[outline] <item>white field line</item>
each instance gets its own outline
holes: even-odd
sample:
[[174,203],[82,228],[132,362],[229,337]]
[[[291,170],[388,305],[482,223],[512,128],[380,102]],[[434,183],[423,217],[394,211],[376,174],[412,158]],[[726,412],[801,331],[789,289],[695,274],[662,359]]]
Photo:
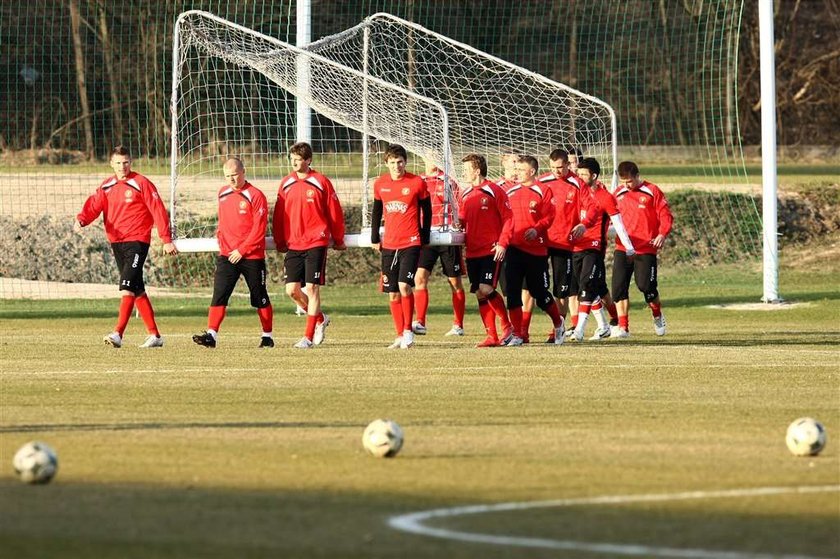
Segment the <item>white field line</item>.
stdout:
[[460,531],[426,526],[425,522],[432,519],[498,512],[593,505],[617,505],[634,503],[680,501],[700,499],[756,497],[840,491],[840,485],[827,485],[823,486],[773,487],[712,491],[697,491],[663,494],[624,495],[528,502],[512,502],[489,505],[475,505],[430,510],[390,517],[387,524],[394,529],[414,534],[464,542],[498,545],[611,554],[629,556],[686,558],[691,559],[823,559],[801,555],[780,555],[717,550],[660,547],[635,544],[605,543],[495,535]]

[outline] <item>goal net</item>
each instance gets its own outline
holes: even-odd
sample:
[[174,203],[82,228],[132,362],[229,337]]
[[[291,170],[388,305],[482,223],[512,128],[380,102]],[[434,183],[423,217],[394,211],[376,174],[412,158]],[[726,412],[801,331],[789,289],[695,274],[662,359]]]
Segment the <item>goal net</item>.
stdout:
[[387,13],[376,13],[354,27],[310,44],[305,49],[341,64],[437,101],[445,108],[449,116],[451,149],[456,162],[472,151],[487,156],[491,174],[501,174],[498,155],[509,152],[532,155],[544,161],[554,148],[575,147],[600,161],[605,179],[610,180],[615,167],[617,146],[615,114],[609,103],[408,21]]
[[[311,140],[316,156],[312,166],[332,178],[345,210],[349,231],[367,228],[372,200],[368,177],[382,171],[380,143],[397,143],[431,161],[451,178],[454,174],[446,110],[439,102],[297,47],[199,10],[182,13],[176,24],[173,51],[171,195],[171,215],[179,250],[189,252],[215,251],[218,247],[212,235],[216,225],[216,192],[222,184],[221,166],[228,155],[242,158],[250,181],[272,198],[282,177],[289,173],[288,149],[296,140],[296,103],[300,100],[313,109],[316,118]],[[348,235],[347,246],[369,245],[369,234]],[[432,240],[439,245],[454,242],[452,234],[438,234]],[[454,212],[454,198],[450,187],[446,191]]]

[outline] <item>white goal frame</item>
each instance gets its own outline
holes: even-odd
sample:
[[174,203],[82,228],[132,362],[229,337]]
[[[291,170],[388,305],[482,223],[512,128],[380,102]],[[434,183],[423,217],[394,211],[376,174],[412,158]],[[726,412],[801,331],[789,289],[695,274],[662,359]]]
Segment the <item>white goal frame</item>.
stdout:
[[[181,79],[182,29],[189,18],[203,18],[270,44],[280,52],[293,55],[297,62],[298,71],[306,69],[306,75],[302,81],[309,86],[309,65],[316,63],[346,77],[353,77],[364,91],[374,87],[391,92],[395,98],[410,99],[436,113],[440,128],[441,141],[435,162],[445,171],[447,177],[454,176],[452,157],[449,148],[449,124],[447,110],[437,101],[342,65],[314,53],[200,10],[191,10],[181,14],[175,24],[173,42],[173,59],[171,104],[170,223],[177,236],[179,160],[178,121],[179,86]],[[388,128],[377,125],[367,108],[367,97],[363,98],[362,119],[354,119],[354,115],[324,114],[329,118],[342,125],[362,133],[366,137],[371,136],[393,143],[400,143],[410,151],[417,152],[428,151],[427,147],[414,145]],[[174,242],[180,252],[211,252],[219,250],[217,238],[176,238]],[[431,236],[431,245],[444,245],[459,244],[463,243],[463,232],[447,230],[434,230]],[[307,105],[317,111],[324,103],[314,99],[309,91],[301,91],[300,87],[293,88],[266,75],[273,82],[296,97],[304,99]],[[370,246],[370,229],[363,222],[360,234],[349,234],[345,236],[345,245],[353,247]],[[265,74],[257,64],[232,54],[228,58],[212,54],[224,60],[246,66],[255,71]],[[266,240],[267,248],[274,249],[273,237],[268,236]],[[363,196],[363,210],[368,199]],[[365,180],[364,188],[369,191],[369,186]],[[454,206],[458,201],[452,200]]]

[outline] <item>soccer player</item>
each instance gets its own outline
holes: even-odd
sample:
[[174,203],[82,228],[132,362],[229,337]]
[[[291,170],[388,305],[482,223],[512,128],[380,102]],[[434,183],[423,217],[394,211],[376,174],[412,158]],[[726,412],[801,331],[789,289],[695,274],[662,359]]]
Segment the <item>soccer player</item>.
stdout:
[[619,209],[623,215],[628,234],[637,254],[632,258],[626,244],[618,241],[614,256],[612,288],[617,307],[619,324],[613,329],[612,338],[629,338],[629,285],[633,275],[637,287],[643,294],[653,316],[655,334],[662,337],[666,332],[666,322],[662,313],[657,281],[658,267],[657,256],[673,226],[673,216],[665,196],[658,186],[640,178],[640,172],[637,164],[631,161],[624,161],[618,165],[619,187],[615,194]]
[[[595,158],[585,158],[578,162],[578,175],[584,184],[582,190],[588,198],[588,207],[586,215],[576,228],[580,229],[585,228],[585,232],[575,241],[573,249],[573,272],[578,278],[579,291],[578,316],[572,339],[579,342],[583,340],[587,318],[594,305],[603,299],[608,306],[612,304],[606,284],[605,255],[607,243],[607,230],[611,222],[618,237],[626,248],[627,257],[632,259],[635,250],[626,230],[615,199],[598,179],[601,172],[600,163]],[[610,336],[610,329],[602,312],[595,312],[598,328],[592,339],[597,340]]]
[[[432,213],[428,189],[422,177],[406,172],[407,152],[401,145],[393,144],[387,150],[384,157],[388,171],[374,182],[374,201],[372,215],[371,245],[381,256],[381,272],[382,290],[389,294],[390,310],[398,336],[388,349],[408,349],[414,345],[414,334],[411,328],[414,303],[413,287],[421,246],[429,244]],[[384,238],[380,237],[379,225],[384,217]]]
[[503,172],[503,176],[494,183],[506,192],[508,191],[519,182],[518,177],[518,167],[519,155],[512,150],[507,150],[499,157]]
[[[549,260],[551,265],[553,285],[552,292],[557,302],[560,314],[565,319],[570,309],[570,300],[573,300],[572,314],[577,313],[578,278],[573,274],[572,255],[574,240],[583,232],[582,228],[576,228],[581,218],[581,188],[583,181],[570,170],[570,153],[562,149],[555,149],[549,154],[550,172],[540,177],[537,183],[549,186],[555,198],[555,218],[548,230],[547,236]],[[545,343],[555,343],[554,330],[552,329]],[[576,323],[576,315],[571,322]]]
[[505,272],[508,289],[507,306],[515,333],[508,346],[522,345],[522,302],[521,291],[515,288],[524,283],[536,305],[549,315],[555,330],[555,344],[563,344],[564,325],[555,300],[549,290],[546,232],[555,218],[555,200],[549,187],[537,184],[535,179],[539,162],[532,156],[522,156],[518,164],[518,176],[521,183],[508,190],[508,195],[513,217],[513,231],[510,245],[507,251]]
[[219,329],[225,316],[228,303],[240,276],[244,277],[250,293],[251,306],[256,308],[263,329],[259,348],[274,348],[272,334],[273,312],[266,286],[265,237],[268,218],[268,207],[265,195],[258,189],[246,180],[245,167],[239,158],[231,157],[224,163],[223,171],[227,184],[220,189],[218,195],[218,224],[217,237],[220,249],[216,261],[213,296],[209,309],[207,330],[192,337],[195,344],[211,348],[216,348]]
[[583,159],[583,152],[578,147],[570,146],[565,150],[568,155],[568,170],[576,174],[578,167],[578,162]]
[[[426,335],[426,317],[429,304],[428,280],[436,262],[440,258],[442,270],[448,279],[451,289],[454,318],[452,328],[443,335],[448,336],[464,336],[464,319],[466,298],[461,278],[463,271],[463,258],[460,246],[425,246],[421,249],[415,281],[414,296],[415,300],[416,320],[412,324],[412,329],[415,334]],[[452,212],[450,202],[446,197],[444,172],[435,165],[433,161],[426,159],[426,173],[421,176],[428,188],[432,209],[432,227],[440,228],[451,223]],[[458,185],[452,180],[450,184],[453,196],[458,196]]]
[[[345,226],[343,211],[333,185],[327,177],[311,168],[313,155],[311,146],[303,141],[291,146],[289,153],[292,172],[281,180],[273,213],[272,226],[273,237],[277,251],[285,253],[284,264],[284,277],[287,295],[301,308],[306,310],[307,320],[304,335],[293,347],[300,349],[309,349],[323,342],[326,328],[330,323],[330,319],[321,309],[320,287],[325,284],[327,249],[331,239],[335,250],[345,250],[344,240]],[[301,287],[305,283],[306,293]]]
[[74,223],[74,229],[79,232],[102,214],[106,233],[120,272],[119,289],[122,294],[115,330],[104,337],[104,343],[118,349],[122,346],[124,333],[132,313],[136,306],[149,334],[141,348],[162,347],[164,342],[157,325],[153,308],[145,291],[143,268],[150,246],[152,225],[156,226],[165,254],[176,255],[177,250],[171,239],[168,214],[153,183],[143,176],[131,170],[132,161],[129,150],[125,146],[119,145],[111,151],[110,164],[115,174],[104,180],[94,193],[85,202]]
[[[501,187],[486,179],[487,161],[482,155],[470,154],[463,158],[463,175],[468,181],[468,187],[462,192],[459,216],[461,224],[465,231],[465,248],[470,289],[477,296],[479,312],[488,337],[476,347],[493,347],[510,343],[514,334],[503,299],[496,289],[497,281],[512,233],[512,214],[507,195]],[[496,316],[500,319],[503,330],[503,336],[500,342],[496,323]]]

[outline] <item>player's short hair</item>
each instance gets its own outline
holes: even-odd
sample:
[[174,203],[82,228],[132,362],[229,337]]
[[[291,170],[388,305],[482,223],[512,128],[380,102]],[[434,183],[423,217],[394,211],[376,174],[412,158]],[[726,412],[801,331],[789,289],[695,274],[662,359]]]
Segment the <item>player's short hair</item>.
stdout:
[[519,157],[518,162],[525,163],[529,165],[535,172],[539,171],[539,165],[538,161],[535,157],[528,155],[524,155]]
[[293,144],[289,150],[289,155],[297,155],[305,160],[311,160],[313,157],[313,153],[311,145],[306,142],[298,142]]
[[617,171],[620,178],[624,179],[638,177],[640,172],[639,168],[635,162],[629,161],[624,161],[619,163]]
[[549,159],[552,161],[557,161],[559,160],[565,163],[568,163],[569,159],[568,160],[569,152],[564,149],[554,149],[549,155]]
[[386,163],[389,159],[396,158],[401,158],[406,161],[408,160],[407,150],[402,146],[398,144],[391,144],[386,151],[384,155],[384,160]]
[[578,159],[579,160],[583,158],[583,154],[582,150],[575,146],[574,146],[569,145],[566,149],[568,155],[576,155]]
[[226,167],[231,163],[235,164],[237,170],[244,172],[245,168],[244,164],[240,158],[235,156],[231,156],[226,159],[224,166]]
[[464,157],[461,161],[465,163],[470,163],[476,168],[480,171],[481,176],[486,177],[488,171],[486,158],[480,154],[470,153]]
[[578,163],[578,169],[587,169],[594,175],[600,176],[601,172],[601,168],[599,163],[596,158],[586,157],[588,158],[581,159]]
[[125,156],[131,159],[130,151],[126,146],[122,145],[116,145],[112,150],[109,156],[109,159],[115,155]]

